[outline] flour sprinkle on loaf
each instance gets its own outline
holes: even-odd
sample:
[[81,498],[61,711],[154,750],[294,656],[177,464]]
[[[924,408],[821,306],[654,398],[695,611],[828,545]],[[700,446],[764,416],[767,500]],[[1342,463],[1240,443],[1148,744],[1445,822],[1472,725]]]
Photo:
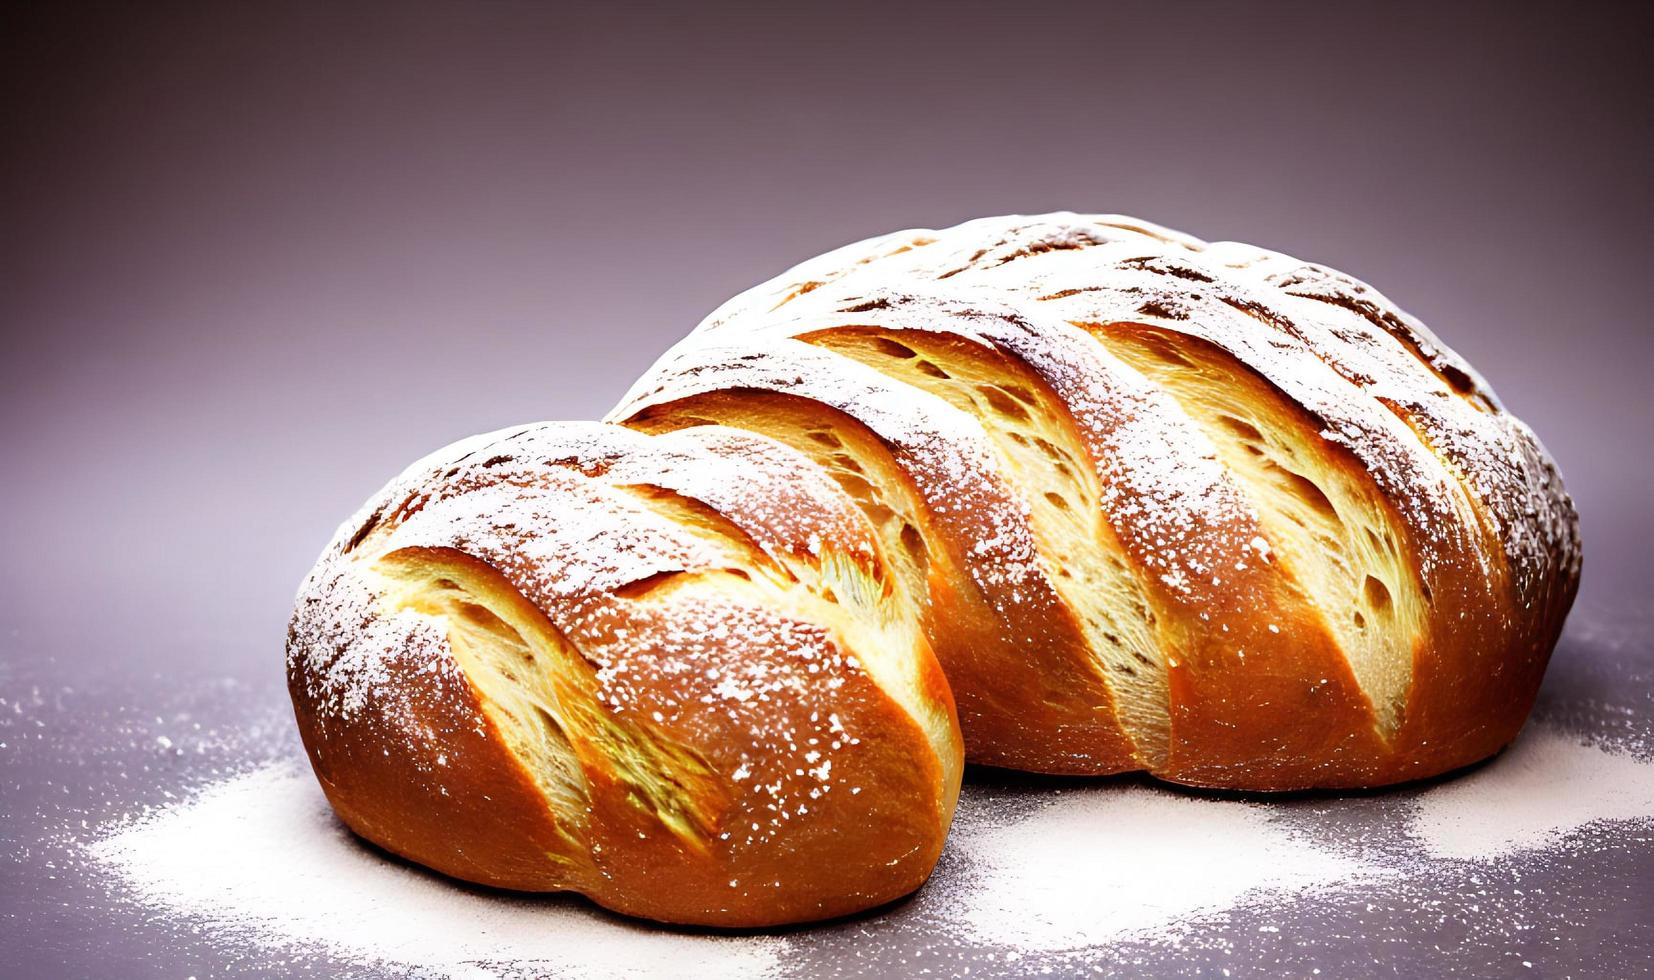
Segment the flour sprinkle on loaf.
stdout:
[[303,739],[330,802],[349,827],[392,851],[456,877],[517,890],[576,890],[617,911],[666,921],[725,926],[769,925],[842,915],[899,898],[924,882],[940,852],[959,787],[962,749],[949,691],[915,616],[858,509],[806,460],[775,442],[735,431],[699,429],[657,439],[602,423],[545,423],[478,437],[415,465],[345,524],[302,589],[289,637],[289,679]]
[[969,760],[1054,774],[1141,771],[1186,784],[1240,790],[1371,787],[1435,775],[1493,755],[1521,729],[1578,584],[1578,520],[1550,457],[1472,368],[1370,286],[1323,267],[1243,244],[1205,243],[1130,217],[1060,214],[981,219],[945,230],[898,232],[826,253],[726,302],[643,377],[604,423],[548,423],[484,437],[410,469],[342,530],[302,590],[289,646],[290,679],[306,743],[335,808],[363,836],[454,875],[511,887],[579,890],[614,908],[670,921],[757,924],[825,917],[888,900],[922,883],[944,836],[959,779],[959,729]]

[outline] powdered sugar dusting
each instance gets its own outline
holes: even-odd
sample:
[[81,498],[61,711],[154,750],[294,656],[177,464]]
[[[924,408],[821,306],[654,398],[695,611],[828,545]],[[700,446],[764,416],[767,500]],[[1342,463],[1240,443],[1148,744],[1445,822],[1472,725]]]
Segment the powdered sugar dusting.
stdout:
[[[1237,242],[1210,244],[1130,217],[1059,213],[1041,216],[977,219],[949,229],[905,231],[836,250],[802,265],[724,304],[684,344],[696,345],[728,332],[755,332],[787,322],[803,324],[852,300],[920,288],[967,303],[1010,306],[1029,318],[1037,307],[1075,321],[1140,320],[1201,336],[1239,356],[1327,422],[1326,436],[1356,454],[1417,525],[1457,540],[1418,541],[1426,565],[1441,555],[1479,553],[1474,517],[1458,499],[1461,480],[1492,524],[1526,604],[1557,577],[1578,575],[1578,521],[1555,476],[1555,466],[1526,428],[1503,414],[1488,384],[1426,328],[1365,283],[1329,269]],[[628,404],[666,373],[667,355],[622,404]],[[957,317],[940,316],[928,328],[968,333]]]
[[[1466,534],[1477,522],[1456,500],[1448,475],[1404,423],[1338,373],[1299,338],[1237,308],[1260,305],[1243,282],[1220,281],[1185,260],[1174,266],[1130,259],[1099,268],[1100,255],[1048,259],[1044,277],[1029,284],[1033,261],[1002,274],[1018,276],[1004,288],[1046,293],[1042,306],[1067,319],[1084,322],[1147,322],[1204,340],[1236,357],[1323,423],[1323,437],[1341,446],[1358,458],[1408,522],[1422,531],[1413,543],[1423,572],[1453,555],[1480,556],[1480,533]],[[1071,293],[1063,287],[1077,283],[1091,284]]]
[[721,555],[699,538],[620,493],[573,473],[542,474],[531,487],[504,481],[430,502],[388,536],[386,550],[408,547],[454,548],[486,559],[543,608],[564,608],[658,573],[718,567]]

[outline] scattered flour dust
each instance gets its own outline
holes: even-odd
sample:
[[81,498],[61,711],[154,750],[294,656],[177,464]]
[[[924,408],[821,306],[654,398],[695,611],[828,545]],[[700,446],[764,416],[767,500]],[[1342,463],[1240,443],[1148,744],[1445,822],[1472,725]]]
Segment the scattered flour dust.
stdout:
[[1396,822],[1424,847],[1398,860],[1364,856],[1371,841],[1351,840],[1349,847],[1332,850],[1303,833],[1311,816],[1284,806],[1201,797],[1150,787],[1096,788],[1065,792],[1010,825],[955,830],[970,868],[968,887],[955,886],[933,904],[955,906],[944,914],[976,941],[1027,951],[1057,951],[1092,946],[1120,939],[1167,940],[1185,932],[1202,918],[1252,903],[1279,904],[1302,894],[1360,883],[1383,887],[1382,880],[1442,867],[1440,859],[1494,860],[1522,850],[1563,848],[1567,834],[1594,822],[1654,820],[1654,764],[1537,726],[1529,729],[1507,752],[1479,770],[1394,800]]
[[142,898],[167,909],[207,921],[260,947],[319,947],[346,961],[394,963],[418,968],[422,975],[468,980],[499,975],[489,965],[504,964],[504,975],[515,975],[531,964],[534,976],[658,976],[722,978],[760,977],[771,974],[786,943],[780,938],[697,936],[626,923],[574,906],[470,892],[388,860],[355,842],[333,817],[311,773],[291,764],[277,764],[216,784],[188,802],[158,812],[92,845],[92,856],[118,870]]
[[1422,795],[1412,821],[1413,831],[1437,857],[1486,860],[1516,851],[1554,845],[1564,834],[1595,822],[1644,819],[1654,816],[1654,763],[1579,742],[1553,730],[1531,729],[1497,760],[1482,769],[1436,787]]
[[[1567,833],[1596,822],[1654,820],[1654,763],[1533,727],[1504,755],[1471,774],[1414,793],[1394,795],[1390,830],[1364,830],[1421,844],[1403,849],[1330,844],[1324,821],[1333,797],[1311,809],[1204,797],[1144,786],[1102,786],[1054,793],[1034,810],[1007,821],[991,819],[992,807],[964,807],[949,846],[963,857],[963,872],[938,877],[921,897],[920,929],[1021,952],[1057,952],[1120,940],[1173,941],[1237,908],[1280,906],[1302,895],[1447,870],[1449,860],[1493,860],[1531,849],[1565,850]],[[309,771],[288,762],[233,777],[184,802],[150,814],[89,845],[93,858],[115,870],[146,903],[212,925],[254,949],[320,948],[342,960],[407,965],[423,975],[460,980],[505,976],[647,976],[739,978],[776,975],[808,932],[786,937],[692,935],[627,923],[577,904],[472,892],[390,861],[357,844],[332,816]],[[899,913],[873,918],[866,927],[887,931],[916,928]]]
[[1276,897],[1383,873],[1382,869],[1308,843],[1277,822],[1273,809],[1264,805],[1189,796],[1168,790],[1128,787],[1089,789],[1065,793],[1022,821],[967,837],[966,852],[976,870],[977,886],[963,895],[962,926],[977,940],[1024,950],[1072,950],[1112,939],[1168,933],[1192,918],[1233,908],[1250,894],[1275,893]]

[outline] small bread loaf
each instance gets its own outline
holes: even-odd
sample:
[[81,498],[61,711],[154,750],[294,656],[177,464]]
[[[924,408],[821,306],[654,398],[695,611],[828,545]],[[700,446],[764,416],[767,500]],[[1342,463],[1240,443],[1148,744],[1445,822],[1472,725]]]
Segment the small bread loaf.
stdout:
[[329,801],[352,830],[396,853],[456,877],[515,890],[576,890],[619,912],[679,923],[750,927],[833,917],[894,900],[922,884],[940,853],[958,791],[963,752],[947,683],[877,541],[851,500],[804,458],[771,440],[713,426],[656,438],[598,423],[551,423],[471,439],[419,463],[385,488],[339,532],[302,589],[288,640],[290,685],[303,741]]
[[304,741],[330,800],[352,829],[391,850],[458,877],[511,888],[580,891],[619,911],[676,922],[754,926],[822,918],[873,906],[918,887],[936,860],[957,793],[962,754],[981,763],[1066,775],[1145,771],[1180,783],[1239,790],[1371,787],[1438,774],[1492,755],[1521,728],[1579,583],[1578,520],[1550,457],[1469,366],[1371,287],[1324,268],[1238,243],[1208,244],[1131,218],[1063,214],[989,219],[872,239],[819,257],[728,302],[663,358],[603,423],[549,423],[483,436],[415,465],[344,526],[302,589],[289,640],[289,678]]

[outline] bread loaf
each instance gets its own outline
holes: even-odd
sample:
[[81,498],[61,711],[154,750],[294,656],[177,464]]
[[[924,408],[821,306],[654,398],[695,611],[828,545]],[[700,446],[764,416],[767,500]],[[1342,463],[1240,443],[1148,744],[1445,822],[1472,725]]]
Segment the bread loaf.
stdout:
[[[602,424],[547,424],[490,436],[411,469],[342,530],[303,589],[289,645],[290,679],[306,744],[336,810],[362,835],[445,872],[506,887],[580,889],[611,908],[674,921],[749,925],[823,917],[882,902],[918,885],[937,855],[958,784],[960,726],[969,760],[1042,772],[1091,775],[1140,770],[1186,784],[1241,790],[1370,787],[1442,773],[1496,753],[1522,726],[1578,584],[1578,518],[1548,455],[1471,368],[1371,287],[1322,267],[1238,243],[1207,244],[1132,218],[1062,215],[981,219],[948,230],[899,232],[827,253],[729,301],[657,363]],[[779,687],[730,686],[738,670]]]
[[912,609],[859,510],[804,458],[769,440],[726,429],[695,429],[656,439],[601,423],[554,423],[513,429],[467,441],[414,465],[341,529],[302,588],[288,639],[290,685],[301,735],[329,802],[354,831],[394,852],[458,878],[519,890],[577,890],[614,910],[665,921],[726,926],[768,925],[837,916],[896,899],[924,882],[939,854],[959,788],[962,748],[949,690]]

